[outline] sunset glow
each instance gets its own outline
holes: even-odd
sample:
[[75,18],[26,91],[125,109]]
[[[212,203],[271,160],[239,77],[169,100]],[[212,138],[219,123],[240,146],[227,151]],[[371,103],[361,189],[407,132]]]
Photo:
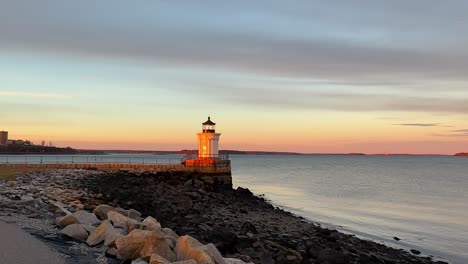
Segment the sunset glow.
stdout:
[[[30,1],[9,1],[0,7],[0,130],[8,130],[10,138],[25,139],[38,143],[42,140],[53,141],[55,145],[89,149],[176,150],[197,148],[197,134],[208,115],[212,116],[222,137],[220,143],[221,149],[283,151],[313,153],[430,153],[451,154],[468,150],[468,61],[467,2],[455,0],[449,7],[440,1],[396,1],[375,3],[371,1],[359,8],[350,3],[303,1],[292,4],[274,0],[268,7],[249,1],[192,3],[177,1],[78,1],[71,4],[60,1],[45,0],[37,3]],[[407,12],[418,6],[416,13]]]

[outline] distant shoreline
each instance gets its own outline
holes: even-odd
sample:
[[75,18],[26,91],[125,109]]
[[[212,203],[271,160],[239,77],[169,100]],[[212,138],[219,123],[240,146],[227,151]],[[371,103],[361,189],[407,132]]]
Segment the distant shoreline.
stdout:
[[[319,156],[445,156],[468,157],[468,153],[445,154],[417,154],[403,153],[387,154],[379,153],[375,154],[357,153],[307,153],[291,152],[257,151],[247,151],[221,150],[219,154],[240,155],[279,155],[302,156],[310,156],[314,155]],[[0,155],[98,155],[121,154],[143,154],[166,155],[173,155],[180,154],[178,155],[197,154],[197,152],[184,150],[180,151],[161,151],[131,150],[83,150],[75,149],[76,152],[0,152]]]
[[[220,150],[218,154],[241,155],[315,155],[354,156],[460,156],[460,154],[466,154],[468,157],[468,153],[446,154],[439,154],[435,153],[425,154],[403,153],[361,153],[357,152],[347,153],[313,153],[293,152],[271,151],[254,151],[232,150]],[[197,150],[174,150],[170,151],[154,150],[101,150],[81,149],[76,150],[80,153],[107,154],[152,154],[161,155],[184,154],[197,154]]]

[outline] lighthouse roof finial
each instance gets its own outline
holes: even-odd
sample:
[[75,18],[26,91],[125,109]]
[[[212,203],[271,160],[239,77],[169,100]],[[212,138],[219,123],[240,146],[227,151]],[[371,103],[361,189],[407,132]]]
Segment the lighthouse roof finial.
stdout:
[[208,120],[207,121],[202,124],[204,125],[216,125],[216,123],[212,122],[210,116],[208,116]]

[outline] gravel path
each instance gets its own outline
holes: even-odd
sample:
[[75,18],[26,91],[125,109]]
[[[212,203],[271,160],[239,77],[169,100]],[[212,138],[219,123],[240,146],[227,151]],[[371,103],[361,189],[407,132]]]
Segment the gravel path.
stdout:
[[14,224],[10,224],[0,221],[0,263],[5,264],[59,264],[65,263],[65,261],[59,253],[53,250],[46,245],[19,228]]

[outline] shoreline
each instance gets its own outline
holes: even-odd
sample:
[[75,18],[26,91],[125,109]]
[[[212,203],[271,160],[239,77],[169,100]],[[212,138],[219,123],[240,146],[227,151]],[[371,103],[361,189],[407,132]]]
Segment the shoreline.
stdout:
[[[434,251],[415,245],[410,244],[405,242],[403,238],[398,237],[394,236],[393,238],[375,235],[361,231],[357,229],[347,228],[341,225],[331,223],[327,222],[318,221],[314,220],[310,217],[305,216],[305,211],[277,203],[270,199],[264,194],[256,194],[254,191],[254,196],[265,198],[267,202],[271,203],[272,205],[281,209],[282,210],[290,212],[297,217],[302,218],[306,220],[323,228],[330,229],[334,229],[344,234],[354,236],[360,239],[364,240],[368,240],[377,243],[382,244],[385,246],[396,249],[401,249],[409,252],[412,250],[416,250],[422,252],[417,256],[426,257],[430,257],[435,262],[439,261],[444,262],[453,263],[454,260],[461,261],[456,263],[463,263],[463,260],[459,260],[455,257],[453,260],[448,256],[441,256],[445,254],[442,252]],[[396,237],[399,240],[395,240]]]
[[[134,209],[146,216],[153,216],[164,226],[172,229],[180,235],[190,235],[204,243],[214,243],[223,255],[229,257],[251,259],[256,263],[407,263],[447,263],[433,261],[426,257],[420,257],[400,249],[393,249],[372,241],[364,240],[334,230],[321,227],[316,223],[274,206],[264,198],[252,194],[248,189],[240,188],[236,190],[205,190],[202,183],[187,183],[183,185],[172,185],[160,180],[162,175],[156,175],[132,173],[117,173],[111,174],[89,171],[66,171],[37,172],[25,177],[18,177],[22,185],[34,185],[32,178],[41,180],[50,185],[51,197],[62,201],[72,210],[93,210],[98,204],[108,204],[112,206],[119,206],[125,209]],[[9,211],[0,206],[0,213],[3,215]],[[51,218],[50,212],[38,217]],[[59,194],[52,192],[57,189],[65,190]],[[66,192],[73,189],[72,195]],[[103,253],[98,251],[94,255]]]

